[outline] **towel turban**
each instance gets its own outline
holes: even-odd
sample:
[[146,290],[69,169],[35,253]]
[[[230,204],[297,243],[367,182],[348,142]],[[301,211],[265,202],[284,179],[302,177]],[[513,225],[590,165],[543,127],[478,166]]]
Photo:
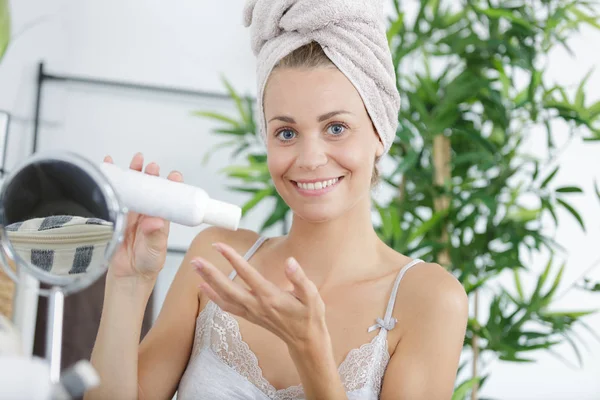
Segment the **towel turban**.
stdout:
[[284,57],[300,47],[314,41],[322,47],[325,53],[336,66],[352,83],[360,95],[386,151],[390,148],[394,140],[398,123],[398,114],[400,106],[400,97],[397,89],[395,72],[387,40],[382,0],[248,0],[244,10],[244,25],[250,28],[252,49],[257,58],[257,121],[261,136],[266,140],[266,123],[263,108],[264,89],[268,78],[275,65]]

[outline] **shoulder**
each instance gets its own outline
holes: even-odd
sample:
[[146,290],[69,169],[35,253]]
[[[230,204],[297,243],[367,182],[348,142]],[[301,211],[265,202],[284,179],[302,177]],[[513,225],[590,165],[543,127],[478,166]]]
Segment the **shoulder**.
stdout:
[[419,263],[409,270],[401,281],[394,312],[401,328],[397,342],[391,346],[391,358],[386,371],[380,398],[432,399],[451,398],[464,341],[468,317],[468,298],[460,282],[450,273],[438,264],[432,263]]
[[430,326],[430,322],[442,321],[464,325],[468,317],[468,298],[463,286],[451,273],[436,263],[421,262],[413,266],[402,279],[397,296],[397,304],[410,304],[410,308],[396,307],[395,312],[407,312],[403,317],[409,319],[409,325],[417,324],[421,327],[423,322]]
[[218,268],[222,263],[222,259],[213,248],[213,243],[220,242],[224,243],[232,247],[239,253],[244,255],[247,250],[260,238],[259,234],[251,230],[241,229],[234,231],[214,226],[210,226],[197,234],[190,245],[189,253],[193,256],[200,256],[215,264]]
[[191,246],[196,247],[202,247],[206,246],[211,247],[214,242],[224,242],[239,251],[244,250],[245,247],[250,247],[255,241],[259,239],[260,235],[252,230],[240,229],[234,231],[223,228],[212,226],[210,226],[197,234],[192,243]]
[[205,253],[206,250],[212,250],[212,244],[216,242],[222,242],[230,246],[240,253],[244,253],[260,238],[259,234],[253,231],[244,229],[239,229],[235,231],[213,226],[210,226],[197,234],[190,246],[190,250],[194,250],[194,252]]

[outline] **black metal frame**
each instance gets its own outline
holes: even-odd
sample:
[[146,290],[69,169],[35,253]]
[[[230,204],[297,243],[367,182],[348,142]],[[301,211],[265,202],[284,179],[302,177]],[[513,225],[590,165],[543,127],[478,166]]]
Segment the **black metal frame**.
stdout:
[[166,86],[154,85],[150,85],[120,81],[109,80],[62,74],[52,74],[47,72],[43,62],[38,63],[38,70],[36,82],[36,96],[35,100],[33,142],[32,147],[32,153],[36,153],[39,135],[40,117],[41,112],[43,87],[46,82],[73,83],[114,88],[114,89],[144,91],[157,93],[170,94],[220,100],[231,100],[230,96],[226,94],[214,92],[193,90]]
[[0,109],[0,113],[6,116],[6,130],[3,139],[4,143],[2,144],[3,146],[2,153],[3,151],[2,157],[2,161],[0,164],[0,177],[3,177],[7,173],[5,169],[6,165],[7,150],[8,144],[8,140],[10,132],[11,114],[7,111]]
[[[122,90],[126,90],[145,91],[157,93],[170,94],[220,100],[231,100],[230,96],[226,94],[206,91],[200,91],[166,86],[150,85],[120,81],[116,81],[70,75],[65,75],[48,73],[45,68],[44,63],[39,62],[36,83],[36,91],[33,127],[32,155],[38,151],[38,143],[42,102],[43,87],[47,82],[83,84],[88,85],[106,87]],[[167,253],[184,255],[188,250],[184,248],[169,248]]]

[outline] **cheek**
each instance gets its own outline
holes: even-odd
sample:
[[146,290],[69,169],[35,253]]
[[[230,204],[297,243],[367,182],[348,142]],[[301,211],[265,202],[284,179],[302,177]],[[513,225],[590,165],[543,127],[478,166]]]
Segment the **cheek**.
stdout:
[[290,162],[290,157],[286,155],[286,152],[279,149],[275,151],[270,151],[267,148],[267,166],[271,175],[274,180],[278,180],[289,168]]
[[359,146],[357,142],[357,145],[347,146],[343,146],[336,150],[333,156],[338,164],[345,169],[350,171],[355,175],[371,174],[373,153],[370,152],[368,147],[364,145]]

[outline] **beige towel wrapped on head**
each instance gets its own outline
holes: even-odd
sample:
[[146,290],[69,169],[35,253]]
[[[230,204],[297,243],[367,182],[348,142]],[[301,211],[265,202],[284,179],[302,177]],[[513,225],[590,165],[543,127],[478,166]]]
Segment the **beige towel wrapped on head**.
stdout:
[[361,96],[387,152],[394,140],[398,123],[398,114],[400,106],[400,98],[396,84],[396,77],[387,40],[382,0],[248,0],[244,10],[244,24],[251,27],[252,48],[257,58],[258,101],[257,106],[258,124],[262,137],[266,138],[266,125],[263,109],[263,92],[269,75],[276,64],[284,57],[296,49],[313,41],[319,43],[328,57],[353,84]]

